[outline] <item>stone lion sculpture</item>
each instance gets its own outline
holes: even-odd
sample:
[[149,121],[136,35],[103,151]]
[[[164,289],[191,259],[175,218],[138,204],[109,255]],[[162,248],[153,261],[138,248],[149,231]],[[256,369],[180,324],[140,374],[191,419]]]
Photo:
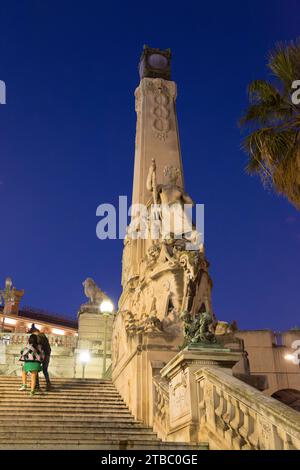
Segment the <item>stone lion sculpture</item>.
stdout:
[[89,299],[89,303],[95,305],[100,305],[100,304],[103,300],[107,298],[107,297],[101,289],[96,285],[95,281],[91,278],[87,278],[83,283],[84,290],[85,296]]

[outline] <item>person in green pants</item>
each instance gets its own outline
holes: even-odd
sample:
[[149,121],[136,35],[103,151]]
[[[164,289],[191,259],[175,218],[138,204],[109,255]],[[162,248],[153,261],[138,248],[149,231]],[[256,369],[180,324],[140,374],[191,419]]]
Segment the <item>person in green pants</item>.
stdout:
[[42,369],[42,363],[44,359],[44,354],[40,345],[38,343],[36,334],[31,334],[28,340],[28,344],[21,351],[20,361],[24,362],[23,363],[22,374],[22,385],[19,390],[23,391],[27,389],[27,374],[30,373],[31,375],[31,389],[30,394],[33,395],[35,394],[35,390],[37,379],[38,374]]

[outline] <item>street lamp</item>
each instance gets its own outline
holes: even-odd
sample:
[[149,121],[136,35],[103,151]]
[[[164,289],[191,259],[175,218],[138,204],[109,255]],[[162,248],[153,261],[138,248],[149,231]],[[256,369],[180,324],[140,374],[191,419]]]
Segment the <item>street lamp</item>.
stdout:
[[300,358],[298,353],[299,351],[294,352],[296,353],[289,353],[284,356],[284,359],[294,364],[295,365],[299,365],[300,368]]
[[82,378],[84,378],[85,374],[85,369],[86,365],[89,361],[90,359],[90,355],[89,351],[82,351],[80,354],[79,358],[81,363],[82,363]]
[[100,311],[103,315],[104,319],[104,337],[103,356],[102,377],[103,379],[105,376],[106,370],[106,366],[107,346],[107,322],[108,318],[113,311],[114,307],[113,303],[109,300],[103,300],[101,304],[100,305]]
[[288,361],[293,361],[294,363],[295,358],[296,357],[292,354],[289,353],[285,355],[284,358]]

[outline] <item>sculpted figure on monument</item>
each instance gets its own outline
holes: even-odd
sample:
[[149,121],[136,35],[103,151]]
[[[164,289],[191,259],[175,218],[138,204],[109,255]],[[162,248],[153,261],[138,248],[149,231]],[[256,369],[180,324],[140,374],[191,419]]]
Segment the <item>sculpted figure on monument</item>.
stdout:
[[211,344],[216,343],[216,338],[213,330],[214,320],[213,315],[209,312],[205,311],[194,317],[187,311],[184,311],[181,316],[184,324],[184,346],[191,344]]
[[181,187],[177,185],[177,181],[180,174],[180,170],[171,166],[166,166],[164,169],[164,175],[167,179],[167,184],[157,184],[156,175],[156,164],[155,159],[152,159],[152,164],[149,170],[147,180],[147,189],[152,192],[154,206],[152,209],[152,220],[156,220],[160,219],[160,234],[163,239],[178,238],[193,231],[192,223],[185,210],[184,209],[184,204],[193,205],[193,201],[187,193]]
[[91,278],[87,278],[83,283],[84,289],[84,293],[89,300],[89,304],[96,305],[100,305],[100,304],[103,300],[107,298],[107,297],[101,289],[96,285],[95,281]]

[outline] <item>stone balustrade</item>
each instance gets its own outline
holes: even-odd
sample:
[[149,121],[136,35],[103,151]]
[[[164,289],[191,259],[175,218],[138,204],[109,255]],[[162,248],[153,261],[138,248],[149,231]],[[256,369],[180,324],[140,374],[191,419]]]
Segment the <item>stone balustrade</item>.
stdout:
[[158,435],[161,439],[166,440],[170,426],[169,405],[169,390],[167,381],[166,381],[159,377],[154,377],[153,380],[153,424],[156,431]]
[[[47,336],[52,349],[49,372],[52,377],[76,377],[75,362],[75,353],[77,345],[77,336],[65,335],[59,335],[49,334]],[[0,375],[20,375],[22,366],[19,360],[21,350],[26,344],[28,339],[28,335],[24,333],[10,333],[2,332],[0,335]]]
[[[51,346],[52,347],[56,347],[75,348],[77,343],[77,336],[65,335],[61,335],[47,334],[47,337]],[[0,333],[0,343],[8,345],[26,345],[28,338],[28,334],[22,333]]]
[[275,399],[264,394],[252,386],[233,376],[232,367],[239,359],[239,352],[224,348],[210,347],[198,347],[187,347],[171,359],[153,379],[153,428],[163,440],[178,442],[188,442],[196,444],[207,442],[211,450],[300,450],[300,413]]
[[229,371],[216,367],[204,367],[195,373],[197,386],[199,426],[199,440],[207,440],[211,447],[222,449],[255,450],[300,450],[300,414],[287,406],[253,388],[231,375]]

